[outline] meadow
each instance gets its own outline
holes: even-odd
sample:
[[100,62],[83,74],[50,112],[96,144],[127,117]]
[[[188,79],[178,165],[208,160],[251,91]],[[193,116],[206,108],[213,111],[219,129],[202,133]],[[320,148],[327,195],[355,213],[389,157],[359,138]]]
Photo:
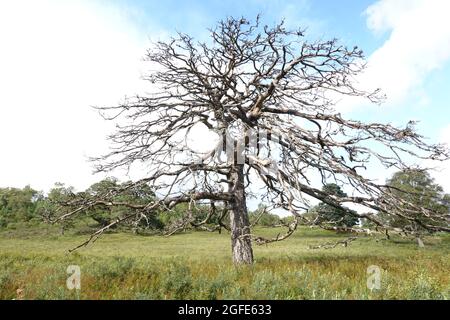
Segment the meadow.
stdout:
[[[425,248],[419,248],[415,242],[404,239],[378,240],[367,237],[360,238],[346,247],[339,246],[333,249],[310,249],[310,246],[336,241],[348,236],[315,229],[301,228],[288,240],[268,245],[254,247],[256,262],[253,266],[235,268],[231,262],[229,234],[225,233],[189,232],[175,235],[171,237],[134,235],[127,233],[116,233],[106,234],[93,244],[69,254],[68,250],[83,242],[88,236],[77,234],[58,235],[57,231],[49,227],[0,231],[0,299],[236,299],[448,299],[450,295],[450,238],[447,234],[424,238]],[[78,265],[81,270],[81,290],[69,290],[66,286],[68,265]],[[382,270],[380,288],[371,290],[367,286],[367,268],[373,264]],[[268,236],[275,236],[280,230],[273,228],[259,228],[256,233]]]

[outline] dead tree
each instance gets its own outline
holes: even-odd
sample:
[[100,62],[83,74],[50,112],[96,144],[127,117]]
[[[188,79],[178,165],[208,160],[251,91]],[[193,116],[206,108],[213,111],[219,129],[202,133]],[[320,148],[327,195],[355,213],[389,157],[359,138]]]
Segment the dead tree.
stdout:
[[[367,92],[356,88],[354,79],[365,67],[362,51],[356,47],[348,49],[336,40],[312,42],[306,40],[302,30],[289,30],[281,23],[271,27],[261,25],[259,17],[254,23],[243,19],[227,18],[211,30],[209,42],[198,42],[188,35],[180,33],[169,41],[156,43],[146,55],[152,69],[146,77],[151,93],[129,99],[121,105],[99,108],[105,118],[119,123],[117,131],[109,137],[112,142],[111,152],[97,159],[97,171],[110,171],[120,167],[132,167],[137,163],[144,163],[148,173],[143,179],[94,197],[74,200],[61,220],[97,205],[130,207],[130,213],[99,230],[82,245],[94,240],[111,226],[126,220],[154,214],[159,210],[171,210],[180,203],[189,203],[185,218],[175,226],[173,232],[190,226],[214,231],[229,227],[234,264],[251,264],[253,260],[252,241],[261,244],[287,239],[300,224],[314,224],[302,215],[315,199],[373,222],[380,232],[408,232],[393,228],[378,219],[375,212],[387,212],[387,208],[397,208],[394,213],[411,220],[420,213],[430,218],[422,227],[431,231],[449,231],[448,222],[443,223],[442,216],[399,199],[383,185],[364,177],[367,162],[401,169],[411,166],[411,159],[447,160],[449,155],[444,145],[429,145],[415,132],[413,121],[400,129],[389,124],[369,123],[344,119],[334,108],[337,100],[343,96],[364,97],[374,103],[379,103],[384,99],[378,90]],[[248,197],[257,196],[265,203],[267,211],[282,210],[292,213],[294,220],[286,225],[288,232],[271,239],[254,236],[250,229],[247,206]],[[196,153],[186,144],[186,136],[194,126],[202,126],[217,137],[217,143],[209,152]],[[113,201],[115,196],[140,184],[147,184],[155,190],[156,199],[146,205]],[[349,186],[354,190],[351,196],[340,197],[324,193],[320,187],[330,181]],[[212,206],[208,218],[197,222],[191,211],[199,204]],[[362,214],[347,208],[350,202],[371,209]],[[216,226],[210,226],[212,216],[218,217]],[[353,228],[345,231],[367,232],[363,229]]]

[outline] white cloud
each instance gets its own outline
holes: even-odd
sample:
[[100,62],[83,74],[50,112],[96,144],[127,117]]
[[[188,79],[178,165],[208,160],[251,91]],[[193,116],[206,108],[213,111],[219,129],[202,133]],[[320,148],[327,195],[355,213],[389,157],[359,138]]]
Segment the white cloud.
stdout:
[[[368,8],[365,13],[367,17],[367,25],[377,36],[389,31],[389,36],[382,46],[373,53],[368,59],[368,69],[360,80],[364,86],[374,88],[379,86],[388,97],[387,105],[397,105],[410,99],[426,105],[429,100],[423,86],[431,73],[447,64],[450,59],[450,19],[447,18],[450,11],[450,1],[446,0],[379,0]],[[442,185],[446,191],[450,193],[450,162],[438,163],[425,160],[424,165],[437,168],[432,174],[438,183]],[[450,124],[437,139],[450,146]]]
[[[435,179],[437,183],[441,185],[446,193],[450,193],[450,161],[446,161],[441,163],[432,162],[427,160],[428,165],[436,169],[431,173]],[[450,124],[441,131],[440,142],[446,144],[450,148]]]
[[390,32],[389,36],[385,43],[370,56],[368,68],[362,79],[364,84],[373,88],[380,87],[388,95],[388,104],[395,104],[411,97],[427,102],[422,86],[427,76],[433,71],[443,66],[450,58],[450,20],[448,16],[450,9],[450,1],[446,0],[380,0],[368,8],[365,13],[367,17],[367,25],[374,33],[379,34],[386,32]]
[[141,88],[140,73],[141,61],[147,41],[147,35],[141,34],[133,22],[133,14],[126,10],[103,2],[94,1],[18,0],[19,1],[0,1],[0,142],[1,146],[0,167],[0,186],[23,186],[29,183],[36,188],[48,189],[55,181],[64,181],[81,189],[98,178],[91,175],[91,164],[87,163],[87,156],[98,155],[105,151],[104,137],[112,129],[89,107],[93,105],[106,105],[118,103],[125,94],[133,94]]

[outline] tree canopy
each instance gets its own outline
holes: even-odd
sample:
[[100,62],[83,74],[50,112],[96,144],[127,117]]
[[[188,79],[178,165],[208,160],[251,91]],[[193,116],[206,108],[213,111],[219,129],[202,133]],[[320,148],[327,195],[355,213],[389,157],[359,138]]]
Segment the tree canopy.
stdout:
[[[348,214],[348,210],[345,210],[331,206],[323,202],[311,209],[311,210],[315,215],[315,224],[322,226],[326,228],[328,225],[341,227],[346,228],[350,228],[358,224],[359,220],[355,211],[353,214]],[[337,184],[331,183],[323,186],[322,191],[331,196],[344,197],[348,196]]]
[[421,212],[410,212],[402,210],[406,204],[400,204],[401,208],[394,206],[391,208],[391,212],[398,213],[389,215],[382,213],[382,216],[389,225],[418,232],[423,231],[430,231],[422,225],[433,224],[440,224],[445,227],[450,223],[450,209],[448,200],[450,196],[444,193],[443,188],[437,184],[427,171],[413,168],[396,172],[387,182],[387,187],[390,193],[400,198],[404,201],[427,209],[437,214],[437,216],[426,215]]

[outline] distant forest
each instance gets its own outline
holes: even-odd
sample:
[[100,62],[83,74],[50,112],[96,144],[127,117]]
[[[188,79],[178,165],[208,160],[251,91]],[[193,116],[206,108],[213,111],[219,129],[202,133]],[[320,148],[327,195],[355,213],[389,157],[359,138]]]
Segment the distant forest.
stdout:
[[[0,229],[13,229],[46,224],[54,224],[59,226],[62,234],[68,230],[79,233],[88,233],[106,226],[116,219],[133,213],[131,209],[126,207],[108,206],[96,207],[87,211],[84,216],[59,222],[58,218],[62,211],[75,206],[72,199],[95,197],[112,189],[126,186],[128,182],[121,183],[115,178],[107,178],[92,185],[84,191],[76,192],[74,188],[58,182],[46,193],[34,189],[29,186],[22,188],[0,188]],[[184,216],[187,211],[191,211],[192,221],[203,221],[208,218],[209,223],[197,229],[220,232],[228,229],[228,221],[221,214],[226,215],[226,210],[217,205],[217,214],[211,215],[210,206],[199,204],[191,208],[186,204],[180,204],[170,210],[160,211],[155,214],[143,215],[139,218],[112,228],[112,232],[117,231],[130,232],[143,234],[162,233],[174,233],[185,228],[177,228],[185,222]],[[386,182],[404,198],[409,201],[434,210],[448,217],[450,213],[450,194],[446,194],[441,186],[435,183],[428,172],[420,170],[398,171]],[[325,229],[335,226],[346,227],[351,227],[358,224],[368,228],[375,228],[369,223],[358,219],[324,203],[320,203],[304,213],[304,218],[316,225]],[[292,217],[283,217],[264,211],[264,204],[260,204],[258,208],[250,212],[250,221],[252,225],[268,227],[286,226],[291,222]],[[149,186],[144,184],[139,187],[134,187],[114,200],[126,202],[131,200],[135,203],[150,203],[157,197]],[[398,217],[378,215],[383,219],[390,219],[389,223],[394,226],[404,227],[408,223],[410,228],[420,228],[420,223],[415,225]],[[329,194],[339,196],[346,196],[345,192],[336,183],[331,183],[324,186],[322,190]],[[419,221],[427,217],[416,217]],[[191,229],[196,229],[194,222]]]

